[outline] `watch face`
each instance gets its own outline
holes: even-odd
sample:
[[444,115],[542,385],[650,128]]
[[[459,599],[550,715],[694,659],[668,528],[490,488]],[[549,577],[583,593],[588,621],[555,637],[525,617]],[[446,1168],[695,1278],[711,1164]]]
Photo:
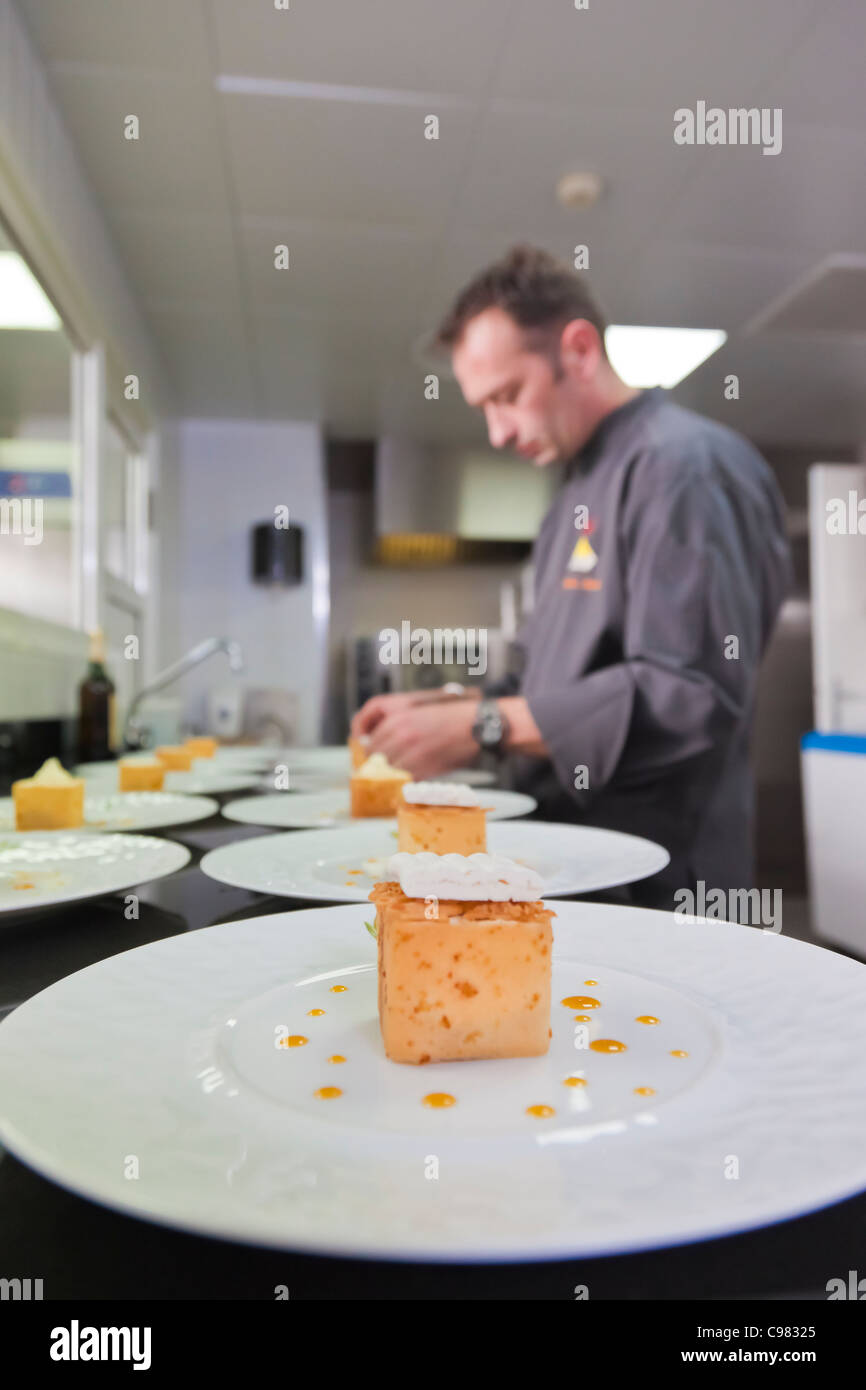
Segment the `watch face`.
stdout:
[[489,705],[479,710],[479,717],[473,730],[475,736],[483,748],[495,747],[501,740],[503,735],[503,721],[495,705]]

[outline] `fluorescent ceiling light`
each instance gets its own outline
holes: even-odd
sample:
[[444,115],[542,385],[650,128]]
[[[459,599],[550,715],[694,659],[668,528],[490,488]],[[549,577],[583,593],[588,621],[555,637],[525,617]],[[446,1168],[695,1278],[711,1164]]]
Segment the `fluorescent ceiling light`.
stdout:
[[58,330],[61,326],[61,322],[52,304],[22,258],[16,252],[0,252],[0,329],[35,330]]
[[461,109],[468,105],[467,99],[448,94],[419,92],[406,89],[388,89],[285,79],[276,79],[227,74],[220,74],[214,80],[215,89],[227,94],[277,98],[350,102],[355,103],[419,107],[427,111],[438,111],[442,109]]
[[671,389],[700,365],[726,341],[727,334],[722,330],[624,325],[611,325],[606,329],[605,340],[608,356],[615,371],[629,386],[638,387],[660,386]]

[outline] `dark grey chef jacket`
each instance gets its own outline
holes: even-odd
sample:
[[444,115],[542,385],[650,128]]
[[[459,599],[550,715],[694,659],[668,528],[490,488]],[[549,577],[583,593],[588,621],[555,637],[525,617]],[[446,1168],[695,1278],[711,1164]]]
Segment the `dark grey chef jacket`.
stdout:
[[639,905],[673,907],[677,888],[750,888],[752,881],[753,786],[747,757],[760,658],[793,575],[781,496],[768,465],[745,439],[717,423],[677,406],[658,388],[646,391],[606,417],[581,453],[572,460],[534,545],[535,607],[517,637],[523,673],[486,687],[486,694],[523,694],[550,752],[550,760],[512,755],[513,784],[539,799],[539,816],[630,832],[658,841],[671,853],[669,868],[631,888],[624,898]]

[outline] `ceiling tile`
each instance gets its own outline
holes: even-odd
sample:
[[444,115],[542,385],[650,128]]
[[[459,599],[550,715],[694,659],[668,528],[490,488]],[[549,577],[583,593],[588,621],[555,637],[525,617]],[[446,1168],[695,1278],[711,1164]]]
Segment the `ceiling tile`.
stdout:
[[16,0],[16,7],[22,14],[45,59],[49,62],[82,62],[119,68],[190,74],[210,71],[202,6],[191,0],[75,0]]
[[366,105],[354,103],[221,95],[237,201],[247,214],[284,214],[307,218],[348,218],[356,222],[395,222],[423,227],[430,234],[444,222],[466,155],[473,120],[467,111],[452,111],[442,115],[439,140],[425,140],[422,108]]
[[655,241],[638,258],[624,288],[624,310],[628,323],[720,328],[731,334],[743,328],[761,302],[769,301],[796,280],[812,261],[808,253],[787,254],[697,242]]
[[287,79],[435,92],[476,94],[488,80],[509,23],[512,5],[499,0],[439,0],[432,6],[425,0],[362,0],[292,0],[291,9],[277,11],[271,3],[238,4],[236,0],[212,0],[221,72]]
[[[214,100],[207,84],[170,79],[154,79],[126,71],[109,77],[56,72],[52,77],[61,99],[67,124],[105,209],[171,210],[228,212]],[[140,125],[140,139],[128,140],[123,136],[126,115],[137,115]]]
[[237,312],[242,301],[231,225],[224,216],[143,211],[114,213],[112,224],[118,242],[122,245],[124,260],[143,298],[148,301],[170,299],[180,304],[206,302]]
[[823,12],[822,0],[727,0],[725,4],[685,3],[681,0],[605,0],[580,11],[562,0],[536,0],[518,7],[495,84],[494,94],[587,106],[653,107],[670,112],[671,124],[674,109],[702,99],[727,106],[757,99],[753,89],[764,74],[775,69],[793,34]]
[[[327,319],[349,321],[366,328],[368,350],[375,352],[378,323],[406,319],[419,297],[432,254],[431,239],[372,228],[323,223],[316,227],[286,220],[250,220],[243,225],[246,277],[256,306],[281,307]],[[282,244],[289,247],[289,269],[274,269],[275,247]]]
[[861,249],[866,217],[866,143],[863,134],[817,126],[783,124],[782,152],[766,157],[757,146],[713,146],[700,149],[700,171],[669,212],[668,226],[679,238],[761,249],[779,253],[807,251],[823,254]]

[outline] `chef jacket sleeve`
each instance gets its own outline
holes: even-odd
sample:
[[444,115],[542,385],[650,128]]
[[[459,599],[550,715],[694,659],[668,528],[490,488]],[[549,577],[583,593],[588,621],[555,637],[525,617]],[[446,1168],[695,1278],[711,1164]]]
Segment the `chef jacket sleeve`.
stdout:
[[[587,767],[590,794],[613,782],[625,785],[655,780],[678,765],[706,754],[742,715],[753,699],[762,648],[790,579],[789,554],[779,515],[760,490],[742,497],[686,460],[669,461],[648,455],[636,462],[622,509],[619,536],[609,536],[606,543],[618,545],[625,588],[622,659],[563,686],[529,694],[527,699],[563,787],[572,790],[577,766]],[[580,594],[581,602],[605,601],[603,592]]]

